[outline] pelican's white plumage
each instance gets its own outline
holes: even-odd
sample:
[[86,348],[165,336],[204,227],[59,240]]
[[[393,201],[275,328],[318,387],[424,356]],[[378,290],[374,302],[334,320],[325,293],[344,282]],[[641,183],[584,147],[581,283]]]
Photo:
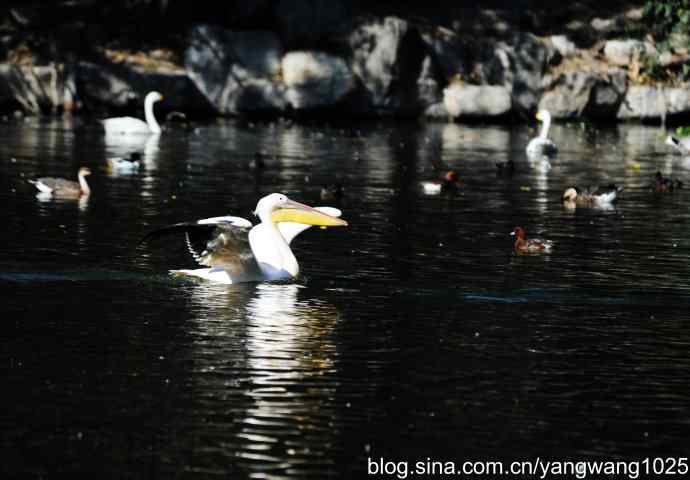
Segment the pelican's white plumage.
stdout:
[[536,118],[542,122],[542,126],[539,135],[531,140],[528,144],[526,150],[528,157],[543,156],[551,157],[557,155],[558,149],[554,142],[548,138],[548,134],[551,123],[551,114],[546,110],[542,109],[537,113]]
[[105,130],[106,135],[130,135],[157,134],[161,133],[161,128],[156,119],[154,114],[153,107],[154,103],[163,99],[163,95],[153,90],[146,95],[144,103],[145,121],[132,117],[120,117],[108,118],[101,121]]
[[254,212],[262,222],[255,226],[244,218],[231,216],[207,218],[191,223],[177,224],[154,231],[147,235],[143,241],[169,233],[181,231],[185,233],[189,250],[196,261],[207,268],[176,270],[170,272],[177,274],[188,275],[220,283],[229,284],[245,282],[287,279],[297,277],[299,273],[299,265],[290,248],[291,241],[299,234],[313,225],[325,227],[334,226],[346,226],[347,222],[338,218],[341,214],[340,210],[330,207],[312,208],[293,201],[282,194],[274,193],[260,199]]

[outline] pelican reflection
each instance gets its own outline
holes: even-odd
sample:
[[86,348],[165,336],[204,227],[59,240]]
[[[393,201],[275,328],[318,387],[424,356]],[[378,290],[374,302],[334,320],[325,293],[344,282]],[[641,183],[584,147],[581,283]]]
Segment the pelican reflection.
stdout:
[[198,339],[192,353],[202,392],[215,391],[219,394],[212,400],[217,403],[211,410],[231,412],[232,439],[226,442],[226,454],[235,458],[239,467],[257,475],[261,472],[302,468],[306,459],[329,458],[337,439],[337,428],[323,428],[323,425],[339,425],[338,410],[333,400],[337,383],[335,361],[337,347],[331,335],[339,318],[338,308],[323,299],[308,296],[309,289],[299,285],[270,283],[240,284],[229,288],[223,285],[201,283],[192,285],[191,297],[192,309],[196,314],[192,335]]

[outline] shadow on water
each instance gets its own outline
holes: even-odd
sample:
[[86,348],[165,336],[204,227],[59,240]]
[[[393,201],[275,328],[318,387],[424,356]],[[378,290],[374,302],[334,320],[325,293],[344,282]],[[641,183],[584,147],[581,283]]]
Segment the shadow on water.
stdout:
[[[275,478],[362,478],[368,457],[408,460],[526,459],[534,457],[634,459],[681,454],[687,435],[688,307],[690,303],[690,189],[659,196],[649,188],[656,170],[690,184],[690,164],[666,149],[660,129],[630,125],[602,130],[556,125],[551,134],[561,150],[547,173],[526,161],[524,147],[535,131],[513,126],[463,126],[458,124],[306,126],[284,123],[220,123],[148,138],[134,145],[108,140],[89,126],[77,128],[69,121],[6,123],[0,133],[0,218],[6,229],[0,263],[2,336],[0,362],[4,383],[0,419],[3,471],[11,476],[107,471],[118,477],[161,478],[180,476]],[[144,249],[137,244],[147,231],[171,223],[228,214],[251,218],[258,197],[278,190],[309,205],[338,205],[350,225],[345,229],[309,230],[292,245],[304,275],[296,283],[219,286],[169,276],[168,269],[194,267],[183,238],[173,238]],[[40,199],[26,179],[46,175],[73,177],[81,165],[91,168],[92,194],[86,203]],[[613,183],[626,186],[618,203],[611,209],[564,208],[559,199],[567,186]],[[529,235],[555,241],[550,255],[515,256],[509,234],[519,224]],[[418,185],[447,168],[459,172],[459,191],[437,196],[424,195]],[[125,175],[107,174],[105,158],[141,152],[140,171]],[[339,181],[345,188],[342,200],[322,201],[321,187]],[[513,175],[496,175],[496,163],[512,160],[516,166]],[[251,163],[259,155],[265,167]]]

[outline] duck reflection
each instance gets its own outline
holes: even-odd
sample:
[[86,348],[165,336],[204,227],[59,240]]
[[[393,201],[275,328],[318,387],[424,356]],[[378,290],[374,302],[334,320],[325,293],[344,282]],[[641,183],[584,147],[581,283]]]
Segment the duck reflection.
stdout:
[[[41,203],[60,204],[65,205],[76,204],[78,207],[80,212],[84,212],[88,210],[89,200],[89,195],[83,195],[77,198],[65,198],[55,197],[51,194],[47,192],[38,192],[35,196],[37,200]],[[50,212],[40,211],[39,214],[43,216],[50,215]]]
[[337,436],[335,429],[325,429],[322,425],[338,423],[336,406],[331,398],[336,387],[335,368],[336,347],[331,335],[339,317],[338,308],[320,298],[309,298],[305,287],[294,284],[261,283],[254,285],[237,285],[235,289],[225,286],[202,284],[194,285],[191,297],[197,316],[193,324],[198,338],[198,351],[193,354],[198,364],[196,370],[210,375],[202,375],[203,392],[218,391],[216,410],[232,410],[232,431],[223,440],[225,454],[235,458],[240,467],[254,473],[305,467],[305,460],[329,457]]

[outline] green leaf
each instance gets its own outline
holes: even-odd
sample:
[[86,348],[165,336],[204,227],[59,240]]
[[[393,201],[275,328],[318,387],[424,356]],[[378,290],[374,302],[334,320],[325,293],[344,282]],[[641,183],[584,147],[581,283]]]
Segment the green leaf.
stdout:
[[676,128],[676,134],[681,137],[690,135],[690,126],[680,126]]

